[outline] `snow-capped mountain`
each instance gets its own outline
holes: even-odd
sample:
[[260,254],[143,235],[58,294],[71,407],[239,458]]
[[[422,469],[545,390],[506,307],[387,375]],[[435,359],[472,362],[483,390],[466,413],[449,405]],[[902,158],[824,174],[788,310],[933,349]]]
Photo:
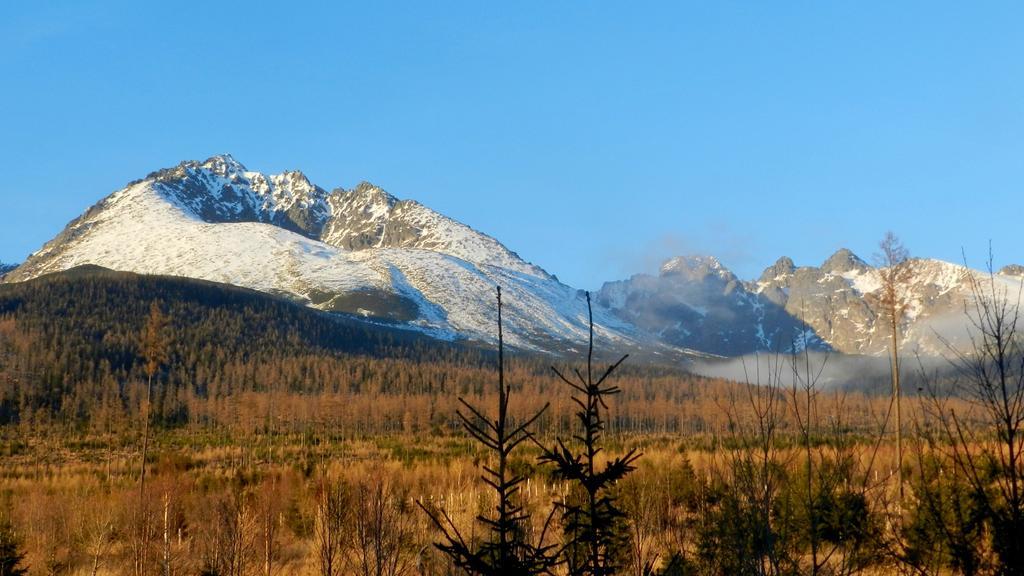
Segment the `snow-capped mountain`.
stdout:
[[[879,303],[882,273],[846,249],[839,250],[818,267],[796,267],[791,259],[784,257],[765,270],[757,281],[743,282],[712,257],[684,257],[667,260],[657,276],[639,274],[627,280],[606,283],[595,298],[621,318],[659,336],[666,343],[729,356],[765,350],[790,350],[804,347],[853,354],[877,355],[886,353],[890,331]],[[988,274],[939,260],[917,259],[910,261],[912,275],[905,289],[907,304],[901,328],[902,347],[926,354],[948,354],[947,342],[962,341],[968,329],[963,307],[972,303],[971,280],[988,281]],[[1015,302],[1024,278],[1024,266],[1008,266],[993,276],[997,289]]]
[[[286,297],[315,308],[403,326],[446,339],[495,340],[495,285],[504,288],[506,341],[513,347],[556,351],[558,343],[581,343],[588,337],[584,294],[523,259],[494,239],[411,200],[401,200],[369,183],[328,192],[296,170],[273,175],[250,171],[227,154],[154,172],[99,201],[15,270],[0,270],[0,281],[15,282],[88,264],[130,272],[182,276],[233,284]],[[680,257],[667,260],[656,275],[641,274],[604,285],[595,297],[596,336],[606,345],[675,357],[702,353],[731,356],[762,350],[816,349],[861,354],[884,354],[889,334],[878,303],[881,272],[844,248],[818,266],[797,267],[790,258],[781,258],[754,281],[742,281],[712,256]],[[963,306],[970,298],[970,278],[983,278],[982,273],[943,261],[913,260],[913,278],[908,288],[909,304],[902,328],[903,344],[926,354],[946,352],[944,340],[966,333]],[[1024,279],[1024,266],[1008,266],[994,276],[999,286],[1016,296]]]
[[[527,262],[490,237],[411,200],[400,200],[367,182],[351,190],[337,189],[330,192],[311,183],[300,171],[269,175],[248,170],[227,154],[200,162],[190,161],[151,174],[114,193],[93,206],[5,278],[9,283],[88,264],[137,273],[176,275],[232,284],[285,296],[323,310],[355,314],[374,320],[398,323],[442,337],[494,341],[496,336],[495,285],[503,287],[506,342],[524,349],[550,349],[553,341],[585,342],[587,331],[586,303],[581,292],[563,284],[542,269]],[[596,337],[626,346],[638,344],[643,336],[626,322],[598,307],[595,311]]]
[[596,301],[610,309],[621,318],[657,336],[667,343],[725,356],[733,356],[760,350],[789,350],[806,346],[817,349],[830,348],[808,326],[788,312],[784,306],[753,290],[713,257],[696,256],[671,258],[662,265],[657,276],[643,274],[635,275],[628,280],[606,283],[596,295]]

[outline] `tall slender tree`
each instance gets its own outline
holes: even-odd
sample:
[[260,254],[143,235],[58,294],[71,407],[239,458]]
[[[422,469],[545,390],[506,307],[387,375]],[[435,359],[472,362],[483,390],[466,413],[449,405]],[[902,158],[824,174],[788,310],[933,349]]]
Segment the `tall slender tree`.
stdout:
[[577,394],[571,398],[580,409],[576,412],[581,432],[573,436],[577,446],[571,447],[559,438],[553,447],[544,448],[540,461],[553,465],[553,476],[572,483],[580,492],[580,498],[557,503],[562,512],[565,536],[563,552],[571,576],[608,576],[621,570],[619,553],[629,535],[624,533],[622,522],[624,515],[615,498],[614,486],[634,469],[633,464],[640,455],[634,449],[619,457],[611,459],[599,469],[598,456],[601,451],[608,398],[621,392],[617,386],[605,384],[609,377],[628,358],[628,354],[609,366],[599,377],[595,377],[593,363],[593,316],[589,291],[586,295],[589,326],[589,337],[586,370],[585,374],[578,369],[573,370],[573,379],[552,366],[554,373]]
[[505,382],[501,287],[497,291],[498,331],[498,381],[497,414],[493,418],[460,397],[459,401],[468,412],[456,411],[469,435],[493,453],[496,462],[493,468],[485,465],[482,481],[494,490],[497,501],[494,515],[480,515],[476,519],[487,527],[491,537],[477,549],[467,543],[445,510],[433,510],[422,503],[419,504],[443,534],[444,542],[435,544],[455,565],[471,574],[485,576],[525,576],[550,572],[557,562],[554,546],[545,544],[547,528],[551,519],[550,515],[536,543],[530,540],[526,529],[530,521],[530,516],[521,503],[519,498],[520,486],[527,478],[510,471],[510,458],[514,450],[524,442],[532,438],[529,428],[548,408],[548,404],[524,420],[517,422],[508,414],[508,408],[511,386]]
[[331,479],[324,469],[315,492],[315,513],[313,529],[314,548],[318,562],[319,576],[336,576],[342,572],[343,539],[351,513],[352,504],[350,492],[346,484]]
[[143,412],[143,440],[139,487],[141,500],[144,494],[146,463],[149,439],[149,432],[152,416],[153,382],[155,375],[168,359],[167,319],[161,309],[159,301],[152,301],[150,308],[150,312],[142,334],[140,345],[147,381],[146,403]]
[[875,258],[879,267],[881,286],[876,300],[889,331],[890,365],[893,403],[895,407],[895,430],[897,450],[897,477],[900,507],[904,498],[902,428],[901,391],[901,369],[899,349],[900,330],[909,302],[908,290],[914,274],[913,264],[908,251],[901,241],[892,231],[888,231],[879,244],[879,252]]
[[135,512],[136,534],[134,561],[135,574],[141,576],[147,570],[149,543],[151,536],[150,516],[145,499],[145,485],[146,465],[152,416],[153,380],[158,371],[167,361],[168,356],[167,321],[158,301],[152,301],[150,311],[140,339],[140,354],[144,362],[144,369],[147,376],[146,401],[143,410],[143,433],[140,466],[138,506]]

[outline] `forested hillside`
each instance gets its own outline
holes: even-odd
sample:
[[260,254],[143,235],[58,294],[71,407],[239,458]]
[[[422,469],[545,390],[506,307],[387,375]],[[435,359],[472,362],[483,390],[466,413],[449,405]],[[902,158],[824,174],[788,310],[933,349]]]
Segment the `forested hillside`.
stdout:
[[[451,424],[459,395],[485,395],[485,384],[493,374],[494,352],[463,344],[448,344],[410,332],[304,308],[285,300],[241,288],[181,278],[137,275],[94,268],[82,268],[0,288],[0,423],[32,427],[54,425],[110,431],[128,428],[138,417],[146,379],[140,338],[153,302],[167,318],[167,358],[155,377],[154,418],[162,427],[224,425],[248,429],[265,426],[272,408],[275,426],[304,427],[329,424],[353,433],[424,430]],[[625,372],[627,394],[618,405],[613,425],[625,430],[700,431],[716,418],[700,405],[716,397],[707,390],[728,389],[728,385],[666,368],[638,365]],[[556,383],[549,371],[551,357],[520,356],[509,367],[523,393],[518,401],[536,405],[549,397]],[[567,398],[539,423],[543,429],[567,426],[572,409]]]

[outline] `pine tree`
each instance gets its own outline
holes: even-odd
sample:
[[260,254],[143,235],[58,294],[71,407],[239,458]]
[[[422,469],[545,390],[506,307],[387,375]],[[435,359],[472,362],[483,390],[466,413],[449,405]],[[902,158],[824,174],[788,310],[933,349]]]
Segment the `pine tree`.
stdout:
[[577,393],[571,399],[580,407],[576,414],[582,431],[573,437],[578,445],[575,450],[559,439],[554,447],[545,449],[540,461],[553,465],[555,477],[573,483],[577,489],[576,497],[557,504],[562,512],[564,536],[563,552],[571,576],[608,576],[620,570],[620,553],[628,541],[623,520],[626,516],[616,502],[614,486],[634,469],[633,464],[640,455],[633,449],[622,456],[608,461],[600,471],[597,463],[605,422],[602,410],[608,411],[607,398],[621,392],[618,387],[604,384],[614,371],[628,358],[628,354],[607,368],[603,374],[595,380],[593,370],[593,317],[589,291],[586,295],[589,321],[589,339],[586,374],[574,369],[574,380],[552,366],[557,376]]
[[10,522],[7,518],[0,518],[0,576],[24,576],[27,572],[27,568],[21,565],[24,560],[25,554],[21,548],[22,542],[14,530]]
[[511,388],[505,381],[501,289],[497,288],[498,327],[498,389],[497,416],[492,418],[460,397],[459,402],[468,410],[468,414],[461,411],[456,412],[468,434],[494,454],[496,467],[484,466],[483,482],[494,490],[497,500],[494,516],[478,516],[477,520],[487,527],[490,538],[476,549],[466,542],[445,510],[433,510],[420,502],[420,506],[442,532],[445,541],[434,545],[450,558],[455,566],[473,575],[488,576],[525,576],[547,573],[558,563],[553,546],[544,544],[551,516],[536,543],[531,542],[526,530],[530,522],[530,516],[519,500],[520,486],[527,478],[511,472],[509,465],[510,456],[519,445],[532,438],[529,428],[548,408],[548,404],[521,423],[515,423],[508,413],[508,405]]

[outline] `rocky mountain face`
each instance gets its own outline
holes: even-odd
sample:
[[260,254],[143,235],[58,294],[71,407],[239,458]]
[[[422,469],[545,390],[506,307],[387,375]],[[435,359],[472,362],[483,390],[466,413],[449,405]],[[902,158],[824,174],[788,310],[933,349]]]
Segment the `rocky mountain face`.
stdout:
[[[272,175],[250,171],[226,154],[200,162],[190,161],[151,174],[106,197],[83,214],[4,279],[11,283],[86,264],[130,272],[182,276],[233,284],[284,296],[323,310],[357,315],[369,320],[395,323],[442,338],[493,341],[496,336],[495,286],[504,289],[506,341],[524,349],[553,349],[552,342],[581,342],[586,340],[586,303],[581,293],[516,255],[494,239],[412,201],[400,200],[370,183],[328,192],[295,171]],[[629,347],[649,344],[641,332],[608,312],[596,309],[597,338]]]
[[[516,255],[495,239],[410,200],[402,200],[365,181],[352,189],[322,189],[297,170],[271,175],[250,171],[227,154],[154,172],[99,201],[13,271],[0,269],[0,281],[17,282],[86,264],[123,271],[189,277],[241,286],[285,297],[320,310],[354,315],[367,321],[401,326],[447,340],[464,339],[492,342],[496,339],[495,286],[504,288],[506,342],[515,347],[538,350],[572,349],[588,337],[584,294]],[[754,281],[742,281],[713,257],[676,257],[665,262],[656,275],[641,274],[604,285],[593,299],[598,344],[670,358],[687,358],[699,353],[732,357],[757,351],[823,350],[876,356],[887,351],[889,330],[879,303],[882,272],[844,248],[818,266],[796,266],[790,258],[780,258]],[[913,275],[906,289],[908,307],[901,328],[903,346],[929,354],[947,351],[943,341],[965,333],[963,306],[970,298],[971,281],[984,275],[940,260],[912,260]],[[1024,266],[1008,266],[992,276],[1000,287],[1015,295],[1024,280]]]
[[172,168],[150,174],[147,179],[169,199],[204,221],[212,223],[257,222],[271,224],[314,239],[319,236],[330,215],[327,191],[311,183],[301,172],[291,171],[269,176],[256,172],[249,172],[229,155],[212,157],[204,163],[189,161]]
[[[762,351],[816,349],[852,354],[879,355],[887,353],[891,331],[881,305],[882,272],[846,249],[840,249],[819,266],[796,267],[791,259],[783,257],[767,268],[756,281],[742,282],[712,257],[674,258],[664,263],[658,276],[638,275],[624,281],[606,283],[596,298],[621,318],[661,337],[667,343],[727,356]],[[988,281],[984,273],[938,260],[916,259],[909,262],[912,275],[901,291],[907,304],[900,328],[903,349],[928,355],[948,353],[947,341],[962,340],[966,333],[964,306],[972,301],[971,281]],[[1013,297],[1024,278],[1024,267],[1008,266],[993,276],[998,289]]]
[[624,281],[606,283],[596,295],[597,302],[610,309],[621,318],[671,344],[724,356],[735,356],[758,350],[778,350],[801,349],[806,346],[816,349],[828,349],[828,345],[800,320],[787,312],[783,304],[753,290],[713,257],[677,257],[664,262],[657,276],[641,274]]

